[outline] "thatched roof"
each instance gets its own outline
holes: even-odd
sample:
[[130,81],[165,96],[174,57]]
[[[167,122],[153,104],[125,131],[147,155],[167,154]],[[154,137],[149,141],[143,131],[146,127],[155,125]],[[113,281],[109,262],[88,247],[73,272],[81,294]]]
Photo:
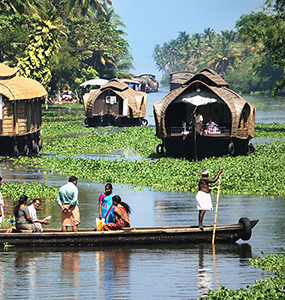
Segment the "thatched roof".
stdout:
[[[243,109],[245,105],[248,105],[250,109],[249,124],[249,135],[253,137],[254,135],[254,125],[255,107],[245,100],[239,95],[224,85],[220,86],[224,82],[222,78],[217,78],[218,75],[214,72],[208,72],[212,70],[205,69],[191,78],[187,84],[172,91],[161,100],[157,102],[153,105],[154,109],[154,113],[156,122],[156,134],[158,138],[162,138],[166,136],[165,119],[166,112],[169,105],[176,99],[181,96],[190,92],[195,91],[199,88],[201,91],[205,91],[211,92],[215,95],[225,103],[229,109],[231,113],[232,121],[231,136],[238,136],[238,130],[239,120]],[[198,80],[196,79],[201,77],[205,81]],[[214,85],[208,85],[209,82]]]
[[[92,109],[96,100],[103,92],[107,90],[111,90],[124,100],[128,98],[128,106],[132,109],[134,117],[146,116],[147,96],[145,93],[136,91],[123,82],[118,79],[112,79],[107,83],[103,85],[100,89],[90,91],[90,93],[84,97],[84,102],[86,117],[92,117]],[[145,98],[144,107],[140,111],[141,102],[143,97]]]
[[15,70],[1,63],[0,64],[0,94],[4,95],[7,98],[12,101],[15,100],[23,100],[27,99],[40,98],[46,96],[47,92],[43,86],[38,82],[32,79],[27,78],[23,77],[17,76]]
[[17,71],[16,69],[11,68],[8,66],[2,63],[0,63],[0,80],[7,79],[14,77],[16,75]]
[[181,85],[188,81],[190,79],[195,75],[195,73],[188,71],[178,71],[176,72],[170,73],[170,84],[173,83],[179,84]]
[[206,83],[211,86],[224,87],[222,86],[230,88],[230,85],[226,82],[224,81],[222,77],[218,75],[215,71],[214,71],[210,69],[207,68],[203,69],[187,81],[183,83],[186,85],[189,85],[190,83],[195,81],[198,80],[206,82]]

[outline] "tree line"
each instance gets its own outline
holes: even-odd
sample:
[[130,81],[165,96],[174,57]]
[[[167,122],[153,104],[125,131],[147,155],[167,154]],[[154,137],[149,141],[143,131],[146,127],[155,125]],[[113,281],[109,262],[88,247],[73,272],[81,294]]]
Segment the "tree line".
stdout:
[[17,67],[20,75],[37,80],[52,94],[65,88],[77,89],[80,83],[93,78],[100,77],[109,79],[114,78],[130,77],[129,71],[133,66],[128,42],[123,38],[126,34],[123,30],[125,25],[113,9],[111,0],[1,0],[0,5],[0,61],[12,67]]
[[236,23],[237,30],[227,30],[216,33],[212,28],[206,28],[203,33],[188,34],[186,31],[179,32],[178,37],[167,42],[162,45],[156,45],[153,51],[153,56],[157,69],[161,71],[163,75],[162,83],[169,83],[169,73],[180,71],[187,71],[196,72],[204,68],[210,68],[215,71],[231,84],[232,88],[238,92],[245,93],[257,92],[262,93],[271,93],[274,97],[284,88],[285,84],[284,70],[285,54],[285,40],[284,36],[285,26],[285,0],[267,0],[262,8],[257,12],[253,12],[248,15],[242,15]]

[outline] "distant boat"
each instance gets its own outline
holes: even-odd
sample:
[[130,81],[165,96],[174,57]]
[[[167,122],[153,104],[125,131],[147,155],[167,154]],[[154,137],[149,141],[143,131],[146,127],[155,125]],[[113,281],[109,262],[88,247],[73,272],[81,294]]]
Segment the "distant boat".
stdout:
[[[250,139],[254,137],[256,107],[248,102],[239,95],[230,89],[230,85],[226,82],[215,71],[208,69],[203,69],[188,80],[180,87],[173,90],[162,99],[153,105],[156,128],[156,136],[162,140],[162,143],[157,146],[157,153],[167,156],[186,157],[197,159],[200,158],[227,154],[236,155],[242,154],[247,155],[255,150],[253,145],[249,143]],[[210,130],[206,130],[206,124],[210,118],[217,124]]]
[[83,96],[83,100],[86,118],[84,123],[90,126],[106,126],[110,125],[121,126],[145,126],[149,123],[145,118],[148,98],[146,93],[134,90],[130,86],[119,79],[113,79],[99,88],[100,89],[92,90]]
[[170,74],[170,83],[169,81],[170,87],[170,91],[174,90],[175,89],[183,86],[183,84],[193,77],[195,74],[194,72],[186,71],[179,71],[171,73]]
[[140,91],[142,91],[148,93],[153,92],[157,92],[159,87],[159,81],[155,79],[155,75],[147,73],[143,73],[143,74],[136,75],[133,79],[139,81],[140,83]]

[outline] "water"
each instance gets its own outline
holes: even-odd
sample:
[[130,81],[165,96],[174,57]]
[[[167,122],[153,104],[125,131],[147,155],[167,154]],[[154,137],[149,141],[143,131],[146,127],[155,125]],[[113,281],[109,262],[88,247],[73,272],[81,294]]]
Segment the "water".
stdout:
[[[6,252],[2,247],[0,253],[0,299],[140,299],[164,299],[168,298],[183,299],[195,299],[207,295],[208,288],[216,290],[221,285],[234,289],[254,284],[255,280],[273,274],[250,266],[248,258],[255,257],[271,253],[284,254],[285,240],[284,233],[285,229],[284,218],[285,210],[284,197],[267,197],[235,195],[220,195],[219,203],[218,224],[236,224],[240,217],[260,220],[253,230],[253,235],[249,241],[239,241],[233,244],[216,244],[215,249],[209,244],[148,246],[129,246],[98,248],[30,248],[21,249],[9,248]],[[198,225],[195,194],[175,192],[155,192],[148,188],[137,189],[121,184],[114,184],[114,192],[120,195],[132,208],[131,221],[133,226]],[[81,227],[94,227],[99,212],[98,197],[104,190],[104,184],[88,180],[80,180],[78,185],[82,223]],[[20,180],[30,182],[36,181],[59,187],[67,181],[67,177],[56,174],[50,174],[38,169],[15,169],[5,161],[0,161],[0,174],[6,181],[16,181]],[[282,122],[282,101],[269,100],[258,100],[262,109],[257,109],[257,122]],[[55,204],[50,205],[44,199],[38,217],[43,218],[51,214],[51,227],[60,228],[60,208]],[[147,118],[152,126],[152,103],[161,99],[163,92],[149,94]],[[214,221],[214,212],[206,212],[204,225],[212,225]],[[6,199],[6,209],[12,212],[12,202]],[[251,102],[257,102],[253,97],[249,97]]]

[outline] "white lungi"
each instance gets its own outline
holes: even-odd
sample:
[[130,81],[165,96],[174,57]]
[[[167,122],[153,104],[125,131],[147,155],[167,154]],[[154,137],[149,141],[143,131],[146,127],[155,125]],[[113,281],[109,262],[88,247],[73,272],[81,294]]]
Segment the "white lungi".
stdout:
[[202,191],[198,191],[197,196],[196,194],[197,205],[197,209],[200,210],[213,210],[212,201],[212,199],[210,193],[206,193]]

